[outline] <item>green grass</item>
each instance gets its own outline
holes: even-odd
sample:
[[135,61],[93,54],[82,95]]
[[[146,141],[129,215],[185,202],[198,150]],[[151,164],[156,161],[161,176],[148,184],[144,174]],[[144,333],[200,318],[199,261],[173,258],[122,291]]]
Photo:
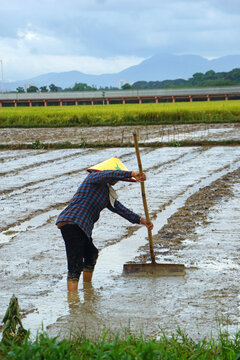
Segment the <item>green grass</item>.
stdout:
[[159,124],[202,123],[240,122],[240,100],[233,101],[210,101],[186,103],[187,102],[171,103],[147,104],[104,105],[99,105],[91,106],[91,105],[44,107],[16,107],[18,108],[4,107],[0,108],[0,127],[51,127],[84,126],[107,126]]
[[47,360],[72,360],[107,359],[115,360],[119,359],[126,360],[150,360],[159,359],[168,360],[172,359],[176,360],[195,359],[199,360],[208,359],[218,359],[235,360],[240,359],[240,333],[237,333],[233,338],[226,334],[221,334],[217,340],[213,338],[203,340],[196,342],[178,330],[176,334],[168,337],[163,334],[159,340],[151,339],[147,339],[142,336],[138,336],[129,334],[122,336],[109,337],[105,332],[100,340],[94,341],[88,339],[84,337],[76,338],[72,341],[66,340],[58,341],[58,338],[50,338],[45,334],[39,335],[34,341],[26,340],[20,345],[10,343],[7,345],[0,344],[0,359],[8,360],[12,359],[21,360],[38,360],[42,359]]

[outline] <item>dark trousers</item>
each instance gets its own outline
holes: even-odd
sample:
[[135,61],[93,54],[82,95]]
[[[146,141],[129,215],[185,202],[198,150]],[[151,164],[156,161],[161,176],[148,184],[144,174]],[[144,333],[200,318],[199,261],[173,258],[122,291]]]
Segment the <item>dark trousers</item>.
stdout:
[[72,224],[66,224],[60,228],[65,244],[66,252],[67,256],[68,270],[68,280],[74,280],[78,281],[82,271],[93,272],[98,256],[98,250],[92,242],[81,229],[78,225]]

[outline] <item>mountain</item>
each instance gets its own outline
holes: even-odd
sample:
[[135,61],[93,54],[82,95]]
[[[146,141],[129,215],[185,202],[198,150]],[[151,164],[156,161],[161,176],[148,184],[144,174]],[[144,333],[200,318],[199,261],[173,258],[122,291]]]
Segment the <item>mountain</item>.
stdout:
[[195,55],[176,55],[161,53],[159,53],[143,61],[139,64],[128,68],[120,72],[112,74],[107,74],[95,75],[87,74],[77,71],[72,71],[57,73],[52,72],[28,79],[10,83],[5,83],[5,89],[14,90],[19,86],[24,86],[28,83],[33,84],[38,87],[53,84],[60,87],[65,88],[73,86],[76,83],[86,83],[91,86],[93,85],[97,87],[113,86],[116,87],[118,82],[122,81],[131,83],[142,80],[147,81],[153,81],[172,80],[180,78],[187,79],[191,77],[194,73],[199,72],[204,73],[209,70],[213,70],[216,72],[225,72],[230,71],[235,68],[240,68],[240,55],[230,55],[211,60]]

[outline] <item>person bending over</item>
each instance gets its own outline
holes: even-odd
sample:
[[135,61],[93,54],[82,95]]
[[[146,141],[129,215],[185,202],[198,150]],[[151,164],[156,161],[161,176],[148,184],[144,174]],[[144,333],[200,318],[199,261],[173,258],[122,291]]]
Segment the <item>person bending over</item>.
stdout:
[[109,170],[95,171],[94,167],[89,174],[78,188],[70,203],[60,214],[57,219],[56,224],[60,230],[65,243],[68,270],[67,281],[67,287],[68,291],[76,291],[78,288],[78,283],[82,271],[83,273],[83,282],[91,282],[93,272],[98,256],[98,249],[94,246],[91,235],[94,225],[99,218],[101,211],[106,208],[113,212],[118,214],[132,223],[145,225],[149,229],[153,228],[152,222],[147,223],[145,218],[138,215],[120,203],[117,199],[116,193],[112,187],[115,184],[119,181],[133,181],[142,182],[146,180],[145,172],[141,176],[138,171],[114,170]]

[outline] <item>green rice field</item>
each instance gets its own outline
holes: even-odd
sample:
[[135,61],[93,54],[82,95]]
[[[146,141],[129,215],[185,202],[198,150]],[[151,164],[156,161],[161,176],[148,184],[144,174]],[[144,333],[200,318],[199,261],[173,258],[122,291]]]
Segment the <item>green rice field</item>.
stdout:
[[240,122],[240,100],[232,100],[234,101],[187,102],[148,104],[100,105],[59,106],[39,107],[4,107],[0,108],[0,127],[59,127],[82,126],[99,126],[110,125],[114,126],[123,125],[180,124],[205,123]]

